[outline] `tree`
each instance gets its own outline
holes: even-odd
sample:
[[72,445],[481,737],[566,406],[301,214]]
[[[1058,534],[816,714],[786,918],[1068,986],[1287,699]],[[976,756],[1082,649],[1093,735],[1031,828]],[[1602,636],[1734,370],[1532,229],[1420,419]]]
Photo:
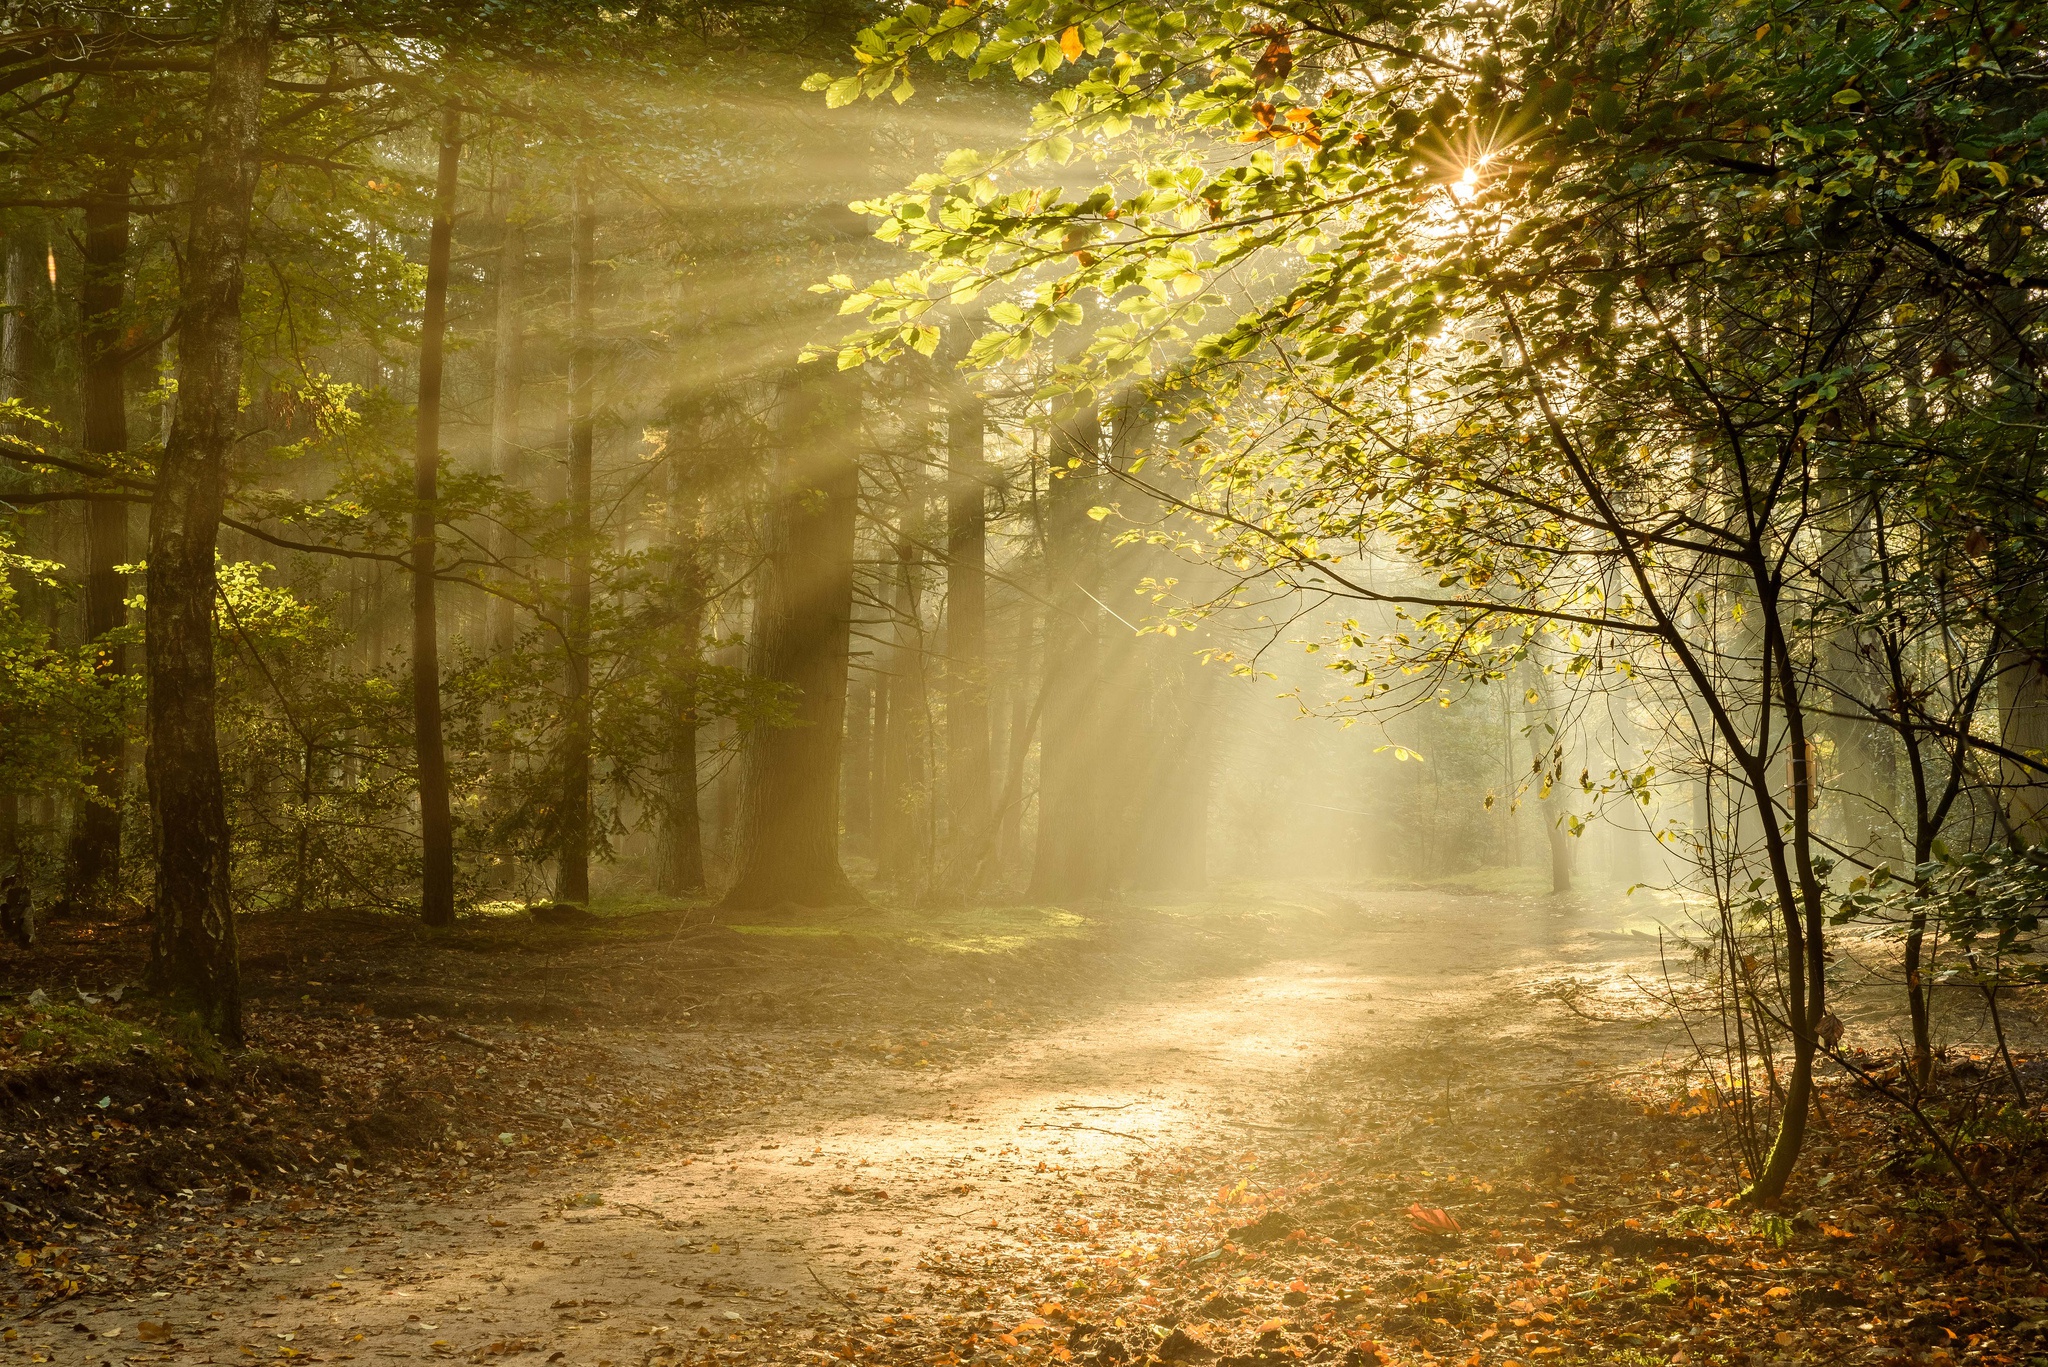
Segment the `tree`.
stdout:
[[953,877],[963,891],[971,894],[993,832],[990,828],[992,771],[987,650],[987,473],[985,457],[986,405],[972,384],[952,374],[946,386],[947,518],[945,601],[946,605],[946,719],[948,826]]
[[448,926],[455,921],[454,833],[442,722],[439,623],[436,601],[439,509],[437,484],[441,457],[441,411],[449,270],[462,146],[460,113],[452,104],[442,113],[433,215],[429,242],[419,364],[410,558],[412,589],[412,683],[421,829],[421,918],[429,926]]
[[561,760],[557,897],[578,904],[588,902],[592,822],[591,793],[591,597],[595,339],[593,335],[595,276],[595,216],[587,167],[579,163],[574,173],[570,246],[570,368],[568,380],[568,559],[563,638],[566,665]]
[[1112,880],[1108,796],[1103,755],[1111,738],[1105,726],[1103,652],[1101,640],[1099,524],[1089,515],[1102,493],[1102,425],[1093,406],[1074,407],[1055,422],[1044,522],[1047,601],[1044,716],[1038,729],[1040,752],[1038,837],[1033,859],[1029,896],[1054,900],[1099,899],[1108,896]]
[[145,646],[149,687],[147,768],[157,862],[151,979],[157,990],[186,1006],[220,1040],[238,1047],[242,1039],[241,997],[229,873],[229,838],[215,730],[214,620],[216,540],[226,488],[226,463],[237,437],[242,356],[242,284],[261,133],[262,98],[276,22],[276,0],[226,0],[221,12],[204,115],[201,154],[193,173],[183,301],[179,314],[179,405],[158,469],[150,517]]
[[846,876],[839,858],[839,780],[853,596],[853,570],[858,488],[859,378],[812,364],[790,377],[781,394],[780,446],[765,530],[764,560],[750,648],[749,673],[792,693],[793,725],[756,729],[748,746],[735,845],[735,876],[722,901],[726,908],[762,908],[789,902],[805,906],[844,905],[863,901]]

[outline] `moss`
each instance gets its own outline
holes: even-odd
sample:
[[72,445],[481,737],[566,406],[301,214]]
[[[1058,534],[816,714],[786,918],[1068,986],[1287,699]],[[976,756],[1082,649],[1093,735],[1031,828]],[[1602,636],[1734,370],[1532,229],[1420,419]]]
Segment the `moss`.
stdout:
[[22,1000],[0,1003],[0,1070],[58,1062],[90,1064],[132,1061],[138,1049],[152,1056],[174,1052],[171,1042],[155,1028],[90,1004]]

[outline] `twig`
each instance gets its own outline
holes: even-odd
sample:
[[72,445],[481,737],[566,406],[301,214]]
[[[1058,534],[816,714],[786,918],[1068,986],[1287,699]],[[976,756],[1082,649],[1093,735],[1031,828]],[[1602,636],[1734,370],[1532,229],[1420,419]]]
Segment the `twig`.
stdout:
[[1045,1123],[1038,1128],[1047,1129],[1082,1131],[1090,1131],[1136,1141],[1149,1146],[1152,1141],[1138,1135],[1082,1124],[1065,1125]]
[[1940,1151],[1970,1192],[2004,1229],[2036,1272],[2048,1272],[2048,1266],[2034,1247],[2019,1230],[2003,1206],[1986,1192],[1964,1166],[1955,1150],[1909,1092],[1896,1092],[1882,1079],[1850,1062],[1837,1048],[1818,1041],[1822,1052],[1868,1089],[1905,1108]]
[[836,1301],[858,1322],[864,1326],[868,1323],[859,1310],[851,1303],[845,1294],[834,1291],[817,1272],[814,1266],[807,1261],[804,1266],[811,1277],[830,1298]]

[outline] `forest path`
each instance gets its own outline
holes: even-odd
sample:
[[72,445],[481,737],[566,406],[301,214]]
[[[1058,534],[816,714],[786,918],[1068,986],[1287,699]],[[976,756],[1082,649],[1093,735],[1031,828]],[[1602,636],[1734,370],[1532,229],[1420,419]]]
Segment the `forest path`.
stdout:
[[[53,1361],[319,1359],[426,1361],[445,1357],[622,1366],[717,1348],[736,1360],[824,1361],[820,1348],[921,1306],[954,1267],[1008,1277],[1024,1310],[1082,1258],[1071,1236],[1143,1225],[1153,1172],[1189,1156],[1222,1154],[1295,1124],[1318,1064],[1378,1057],[1412,1071],[1425,1053],[1452,1071],[1524,1058],[1539,1070],[1571,1063],[1634,1062],[1668,1044],[1634,1032],[1585,1032],[1531,991],[1549,974],[1621,974],[1655,968],[1655,939],[1621,932],[1607,918],[1541,901],[1378,892],[1285,947],[1291,957],[1101,1007],[1073,1024],[1014,1037],[1000,1054],[957,1068],[838,1067],[718,1133],[649,1144],[571,1173],[444,1204],[393,1202],[274,1252],[235,1288],[178,1292],[136,1304],[74,1302],[75,1324],[39,1323],[9,1347],[35,1348]],[[686,1068],[703,1035],[643,1036],[635,1064],[651,1070]]]

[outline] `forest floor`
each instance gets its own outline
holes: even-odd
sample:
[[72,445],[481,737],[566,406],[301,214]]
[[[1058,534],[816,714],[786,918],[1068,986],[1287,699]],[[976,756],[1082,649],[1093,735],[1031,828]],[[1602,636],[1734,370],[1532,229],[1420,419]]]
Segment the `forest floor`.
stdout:
[[[1834,1081],[1791,1200],[1780,1212],[1740,1213],[1728,1119],[1700,1089],[1685,1032],[1641,1005],[1665,970],[1653,909],[1435,890],[1358,890],[1170,906],[794,915],[719,926],[704,911],[648,912],[573,927],[484,919],[438,936],[383,919],[250,922],[251,1051],[222,1061],[184,1046],[113,992],[140,970],[135,926],[76,927],[9,969],[0,1035],[0,1204],[13,1284],[0,1287],[0,1362],[499,1361],[605,1367],[695,1362],[1368,1363],[1538,1367],[1542,1358],[1637,1363],[2044,1363],[2048,1287],[1891,1110]],[[1981,1183],[2039,1221],[2041,1112],[1997,1108],[1998,1063],[1958,1005],[1940,1104],[1970,1130],[1964,1158]],[[1885,1048],[1881,1005],[1865,1001],[1850,1028]],[[2016,1002],[2006,1014],[2025,1042],[2036,1025]]]

